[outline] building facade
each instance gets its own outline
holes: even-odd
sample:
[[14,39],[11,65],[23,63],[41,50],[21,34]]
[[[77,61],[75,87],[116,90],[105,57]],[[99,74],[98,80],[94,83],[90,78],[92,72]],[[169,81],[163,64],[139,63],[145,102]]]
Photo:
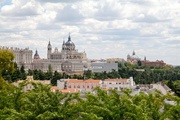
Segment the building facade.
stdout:
[[39,55],[37,51],[36,52],[34,55],[33,66],[32,64],[32,69],[39,69],[43,71],[47,71],[49,67],[50,66],[51,66],[53,71],[62,72],[64,72],[70,74],[82,74],[84,70],[88,69],[88,68],[90,64],[88,60],[85,52],[78,52],[78,51],[75,46],[75,45],[71,40],[70,34],[68,38],[69,39],[65,42],[64,40],[63,42],[61,50],[59,52],[58,48],[55,48],[53,52],[52,47],[52,46],[49,40],[49,43],[47,47],[47,59],[40,59]]
[[105,62],[91,62],[90,70],[92,70],[92,72],[102,72],[106,71],[108,74],[108,72],[112,72],[112,70],[118,71],[118,63],[112,63],[114,62],[109,63]]
[[101,81],[102,80],[71,80],[71,79],[67,81],[67,90],[76,89],[81,92],[85,92],[92,91],[94,88],[99,87],[100,87]]
[[121,90],[126,88],[131,89],[135,88],[135,82],[134,82],[132,77],[128,78],[130,79],[120,79],[122,78],[118,79],[105,79],[102,84],[101,88],[106,89],[115,89],[119,91],[121,91]]
[[70,79],[63,79],[57,80],[57,84],[58,90],[63,91],[61,90],[65,91],[64,90],[71,92],[71,91],[74,92],[72,91],[81,92],[79,93],[84,92],[92,92],[94,88],[99,87],[102,89],[108,90],[109,89],[116,89],[117,91],[121,91],[121,90],[126,88],[131,89],[135,89],[136,87],[135,83],[132,77],[128,78],[121,79],[123,78],[113,79],[97,80],[90,79],[86,80]]
[[32,69],[32,65],[33,61],[32,57],[33,51],[28,48],[23,49],[10,47],[0,46],[0,49],[6,49],[13,52],[15,56],[14,60],[13,60],[16,64],[17,62],[17,66],[20,68],[23,64],[25,68],[25,70]]
[[146,56],[144,59],[144,60],[141,61],[143,67],[144,66],[148,66],[161,67],[165,67],[166,65],[166,64],[163,60],[159,60],[153,61],[146,60]]

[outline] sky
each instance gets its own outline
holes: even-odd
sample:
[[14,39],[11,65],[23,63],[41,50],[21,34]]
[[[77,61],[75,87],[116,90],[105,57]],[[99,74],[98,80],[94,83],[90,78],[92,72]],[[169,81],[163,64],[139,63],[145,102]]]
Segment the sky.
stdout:
[[27,48],[27,47],[35,52],[36,48],[41,58],[47,58],[47,47],[49,40],[53,48],[57,47],[60,52],[63,41],[67,41],[70,32],[72,42],[76,45],[76,49],[80,52],[86,52],[88,59],[95,59],[118,58],[123,58],[126,60],[128,54],[132,55],[133,50],[135,51],[137,56],[143,60],[146,55],[146,59],[151,61],[162,60],[168,64],[176,65],[180,65],[180,0],[0,0],[0,46]]

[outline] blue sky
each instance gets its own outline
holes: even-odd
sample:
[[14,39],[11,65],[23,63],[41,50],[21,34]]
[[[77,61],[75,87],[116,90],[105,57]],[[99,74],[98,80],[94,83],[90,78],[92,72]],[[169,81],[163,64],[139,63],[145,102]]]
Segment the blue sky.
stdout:
[[49,39],[54,49],[56,46],[60,52],[63,40],[67,40],[70,31],[72,40],[75,44],[78,51],[86,51],[88,58],[92,59],[121,58],[126,59],[127,55],[132,53],[133,49],[142,60],[145,55],[147,59],[152,61],[159,60],[164,60],[167,64],[180,65],[180,57],[179,53],[180,49],[180,4],[179,0],[105,0],[33,0],[0,0],[0,40],[1,46],[17,47],[24,48],[28,47],[34,51],[38,49],[41,58],[46,58],[47,46]]
[[0,7],[4,6],[5,5],[10,5],[12,1],[10,0],[0,0]]

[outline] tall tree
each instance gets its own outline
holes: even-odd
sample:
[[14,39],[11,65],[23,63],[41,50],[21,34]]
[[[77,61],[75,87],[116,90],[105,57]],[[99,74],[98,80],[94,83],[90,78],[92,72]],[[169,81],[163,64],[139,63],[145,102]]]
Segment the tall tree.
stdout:
[[53,75],[53,70],[51,64],[48,65],[48,70],[46,74],[46,79],[48,80],[52,79]]
[[2,71],[4,71],[8,73],[12,73],[14,70],[14,65],[13,58],[14,60],[14,55],[11,51],[5,50],[0,50],[0,77],[2,75]]
[[91,79],[89,78],[93,79],[94,77],[94,73],[90,70],[85,70],[83,75],[84,77],[84,79]]

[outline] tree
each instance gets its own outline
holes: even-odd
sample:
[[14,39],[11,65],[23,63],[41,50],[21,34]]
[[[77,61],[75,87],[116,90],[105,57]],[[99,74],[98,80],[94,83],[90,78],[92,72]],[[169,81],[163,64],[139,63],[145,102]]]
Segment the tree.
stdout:
[[139,59],[137,63],[139,65],[137,66],[142,66],[142,63]]
[[46,74],[46,79],[48,80],[52,79],[53,75],[53,72],[51,64],[48,65],[48,70]]
[[0,50],[0,77],[2,75],[2,71],[4,71],[8,73],[12,73],[14,70],[14,65],[13,58],[14,60],[14,55],[11,51],[5,50]]
[[94,73],[90,70],[85,70],[83,75],[84,77],[84,79],[91,79],[89,78],[93,79],[94,77]]
[[61,74],[56,71],[55,71],[52,79],[51,80],[51,84],[53,85],[57,85],[57,80],[63,78],[62,74]]

